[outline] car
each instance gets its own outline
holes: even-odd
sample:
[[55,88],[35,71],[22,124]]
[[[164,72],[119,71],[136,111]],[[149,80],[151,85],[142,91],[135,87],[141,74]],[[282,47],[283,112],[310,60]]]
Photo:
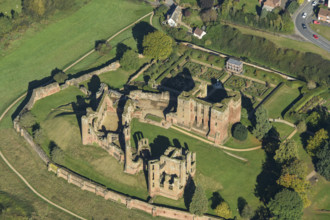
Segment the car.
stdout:
[[313,1],[312,4],[312,6],[316,6],[317,5],[316,1]]
[[320,24],[320,22],[316,20],[313,20],[313,23],[316,24]]
[[302,13],[302,18],[306,18],[307,17],[307,13],[305,12]]
[[304,29],[308,28],[307,27],[303,22],[302,27]]
[[320,38],[318,36],[314,34],[313,37],[316,39]]

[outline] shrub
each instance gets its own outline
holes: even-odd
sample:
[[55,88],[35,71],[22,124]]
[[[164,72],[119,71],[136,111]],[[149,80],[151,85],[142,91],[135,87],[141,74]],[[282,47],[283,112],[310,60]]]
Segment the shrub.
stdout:
[[322,148],[320,148],[316,154],[317,159],[316,166],[316,170],[329,181],[330,181],[330,146],[328,141]]
[[232,136],[236,139],[242,141],[246,140],[248,133],[248,131],[246,127],[240,123],[238,123],[234,125],[232,131]]
[[20,122],[21,125],[26,128],[30,128],[36,123],[36,119],[34,115],[29,111],[26,112],[21,115]]
[[216,208],[215,211],[218,216],[228,219],[229,218],[231,218],[232,214],[232,213],[229,206],[226,202],[224,202],[220,203]]
[[99,40],[101,41],[96,41],[95,45],[95,49],[99,54],[103,55],[108,54],[111,50],[112,48],[110,44],[105,40]]
[[123,69],[125,70],[129,70],[136,69],[140,66],[139,63],[139,59],[137,53],[132,50],[129,50],[125,52],[120,60],[120,64]]
[[64,83],[68,78],[68,77],[64,72],[60,71],[61,72],[56,73],[53,77],[54,80],[60,84]]

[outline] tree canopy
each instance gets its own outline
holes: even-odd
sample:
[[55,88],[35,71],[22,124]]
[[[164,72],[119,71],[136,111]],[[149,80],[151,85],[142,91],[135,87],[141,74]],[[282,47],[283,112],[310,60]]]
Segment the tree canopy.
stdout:
[[296,220],[300,219],[303,213],[302,212],[303,208],[303,204],[302,200],[298,194],[299,193],[286,189],[285,189],[275,195],[274,199],[273,199],[269,202],[268,207],[272,214],[279,220]]
[[261,105],[262,106],[258,107],[255,113],[255,126],[253,132],[254,135],[260,140],[265,136],[272,127],[272,126],[269,121],[268,115],[268,111]]
[[218,216],[228,219],[229,217],[230,219],[232,215],[232,211],[231,211],[229,206],[228,203],[227,203],[223,201],[224,202],[222,202],[216,207],[215,211]]
[[190,204],[189,211],[192,213],[200,216],[207,212],[208,208],[208,201],[206,197],[205,193],[202,187],[201,186],[197,186],[196,188]]
[[320,148],[316,154],[317,159],[316,166],[316,170],[329,181],[330,181],[330,145],[328,141],[327,143],[325,143],[323,147]]
[[120,63],[121,67],[125,70],[129,70],[136,69],[140,66],[139,63],[139,61],[138,54],[132,50],[127,50],[123,55],[121,59],[120,58]]
[[171,37],[167,36],[167,35],[160,31],[156,31],[151,33],[150,33],[144,37],[143,44],[143,53],[144,55],[158,60],[162,60],[167,58],[172,52],[172,41]]
[[298,153],[297,146],[295,142],[291,140],[287,140],[287,141],[280,144],[279,149],[276,150],[274,158],[277,162],[282,163],[290,162],[296,158],[298,158]]
[[234,125],[232,131],[232,136],[236,139],[242,141],[246,140],[248,133],[248,131],[246,127],[240,123],[238,123]]
[[315,153],[322,144],[329,138],[328,133],[325,129],[321,128],[323,129],[321,129],[315,133],[315,135],[308,140],[307,143],[308,143],[306,149],[309,155],[314,156],[315,156]]

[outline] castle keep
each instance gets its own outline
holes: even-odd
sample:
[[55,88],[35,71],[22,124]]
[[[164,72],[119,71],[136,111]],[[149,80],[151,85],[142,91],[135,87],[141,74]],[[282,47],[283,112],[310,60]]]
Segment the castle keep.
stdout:
[[[166,114],[163,113],[170,104],[170,92],[153,93],[140,91],[132,91],[126,96],[118,92],[112,90],[108,90],[107,86],[103,86],[100,92],[100,103],[95,112],[90,108],[87,109],[87,114],[81,118],[82,138],[82,143],[86,145],[95,143],[99,145],[120,162],[124,163],[124,172],[131,174],[135,174],[142,171],[147,173],[149,196],[159,195],[173,199],[178,199],[182,196],[189,177],[194,177],[196,170],[196,154],[187,150],[173,147],[168,147],[164,153],[160,158],[154,158],[149,144],[149,140],[141,136],[137,140],[137,144],[136,148],[131,146],[131,122],[133,118],[137,118],[141,122],[148,123],[168,129],[173,124],[201,135],[218,144],[223,143],[228,137],[228,129],[230,125],[240,121],[241,113],[241,97],[239,92],[229,92],[227,97],[220,102],[215,103],[206,101],[206,97],[198,97],[192,94],[198,94],[201,96],[207,96],[204,85],[189,93],[182,93],[177,99],[177,111]],[[159,122],[150,120],[148,116],[159,117]]]
[[156,195],[160,195],[166,197],[176,200],[183,196],[184,189],[190,176],[194,176],[196,171],[196,153],[189,152],[183,149],[179,149],[174,147],[169,147],[165,152],[160,158],[159,160],[150,160],[148,163],[148,175],[149,195],[152,197]]
[[240,121],[241,113],[241,95],[237,92],[229,92],[228,97],[217,103],[211,103],[199,98],[195,97],[191,95],[182,94],[178,97],[178,101],[177,112],[169,114],[168,119],[172,123],[182,127],[206,137],[210,140],[215,142],[215,144],[220,144],[224,142],[228,137],[228,128],[233,124]]

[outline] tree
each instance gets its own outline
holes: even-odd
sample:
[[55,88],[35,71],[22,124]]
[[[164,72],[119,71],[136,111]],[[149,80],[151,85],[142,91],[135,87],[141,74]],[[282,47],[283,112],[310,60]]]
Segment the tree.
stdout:
[[287,8],[288,12],[291,14],[293,14],[299,7],[299,5],[297,1],[291,1],[288,7]]
[[307,88],[311,90],[311,89],[315,89],[317,86],[314,80],[309,80],[308,79]]
[[307,167],[306,163],[301,160],[297,159],[295,159],[290,163],[286,164],[283,166],[282,167],[281,175],[290,174],[290,175],[294,175],[298,176],[298,177],[303,179],[306,177],[307,173]]
[[112,47],[106,40],[99,40],[95,42],[95,50],[101,55],[105,55],[109,53],[111,51]]
[[321,116],[318,111],[313,111],[307,118],[306,120],[308,125],[312,127],[313,128],[317,127],[317,126],[319,123],[321,119]]
[[137,53],[132,50],[127,50],[123,55],[121,59],[120,58],[120,63],[121,67],[125,70],[129,70],[136,69],[140,66],[139,63],[139,59]]
[[201,186],[197,186],[196,188],[189,207],[189,211],[192,213],[200,216],[207,212],[208,208],[208,201],[205,195],[205,193],[202,187]]
[[217,13],[216,11],[212,9],[207,9],[209,10],[205,10],[201,12],[201,18],[204,23],[213,22],[217,20]]
[[299,121],[297,125],[297,128],[298,132],[302,133],[306,131],[307,130],[307,126],[305,122],[306,121],[301,120],[303,121]]
[[287,140],[286,142],[281,143],[278,149],[276,150],[274,158],[278,163],[286,163],[290,162],[296,158],[298,158],[298,153],[297,146],[295,142],[291,140]]
[[232,215],[232,211],[231,211],[229,206],[228,203],[227,203],[223,201],[224,202],[222,202],[216,207],[215,211],[218,216],[228,219],[229,217],[230,219]]
[[22,2],[22,6],[23,12],[34,17],[41,17],[45,14],[46,10],[46,6],[47,2],[46,0],[23,0]]
[[34,139],[37,144],[41,145],[45,142],[46,138],[46,135],[43,129],[39,128],[41,129],[37,129],[34,133]]
[[255,114],[256,120],[255,126],[253,132],[254,135],[260,140],[266,135],[271,128],[272,126],[269,121],[268,116],[268,112],[262,105],[256,110]]
[[67,74],[66,74],[62,71],[60,71],[54,75],[53,78],[54,80],[60,84],[64,83],[68,78]]
[[247,204],[246,204],[240,214],[242,218],[249,219],[253,216],[254,213],[253,212],[252,208]]
[[64,153],[62,149],[55,144],[56,145],[52,146],[50,150],[51,150],[50,153],[51,159],[55,162],[60,163],[61,161],[64,157]]
[[198,3],[199,1],[199,5],[201,9],[207,9],[211,8],[214,4],[214,0],[199,0]]
[[328,141],[324,146],[320,148],[316,154],[317,159],[316,166],[316,170],[329,181],[330,181],[330,146]]
[[189,17],[191,15],[191,11],[188,7],[188,9],[186,9],[183,11],[183,15],[186,17]]
[[158,60],[160,59],[161,60],[165,59],[171,54],[172,50],[172,41],[171,37],[167,36],[167,35],[160,31],[157,31],[150,33],[144,37],[143,44],[143,54],[152,58],[154,58]]
[[36,122],[36,117],[29,111],[24,112],[21,116],[19,121],[20,125],[21,125],[25,128],[31,128]]
[[308,181],[304,179],[302,179],[295,175],[287,174],[283,174],[285,175],[281,175],[279,179],[277,181],[278,184],[287,188],[291,188],[292,189],[298,193],[303,193],[307,191],[307,188],[308,190],[310,186]]
[[315,156],[315,153],[320,146],[329,138],[328,136],[328,132],[324,129],[323,128],[321,129],[315,133],[316,134],[307,141],[307,145],[306,149],[309,155],[314,156]]
[[162,4],[153,11],[155,11],[155,15],[158,16],[163,16],[167,13],[168,9],[167,6],[166,6],[163,4]]
[[232,131],[232,136],[236,139],[242,141],[246,140],[248,133],[248,131],[246,127],[240,123],[238,123],[234,125]]
[[283,190],[275,195],[274,199],[273,199],[269,202],[268,207],[271,212],[276,218],[276,219],[283,220],[296,220],[300,219],[303,213],[302,212],[303,208],[303,204],[302,200],[298,194],[298,193],[287,189],[283,189]]

